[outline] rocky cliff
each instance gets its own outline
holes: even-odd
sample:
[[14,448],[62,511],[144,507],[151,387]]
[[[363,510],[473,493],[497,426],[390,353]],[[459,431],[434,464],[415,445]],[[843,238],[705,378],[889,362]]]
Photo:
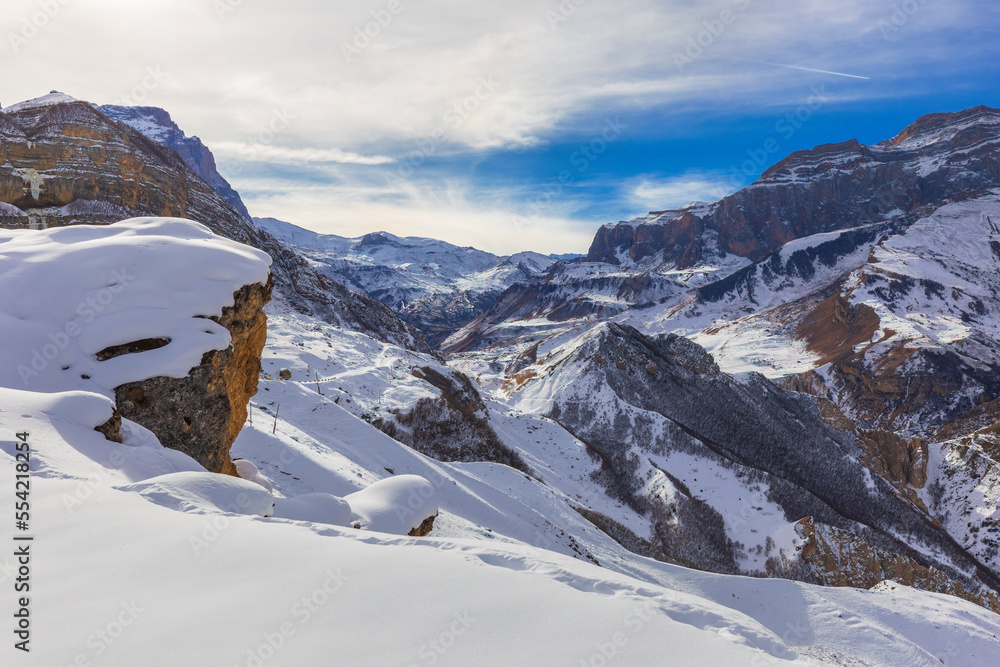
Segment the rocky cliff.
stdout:
[[[238,476],[229,454],[229,450],[246,421],[249,401],[256,393],[261,364],[261,354],[266,341],[267,323],[264,307],[271,299],[272,281],[266,285],[246,285],[234,294],[234,306],[224,308],[221,316],[209,318],[226,328],[232,337],[228,349],[208,351],[185,378],[156,377],[115,387],[116,405],[121,416],[136,422],[152,431],[163,445],[186,453],[203,465],[207,470]],[[155,339],[134,342],[98,352],[98,359],[102,361],[126,354],[154,348],[163,341]]]
[[188,137],[174,121],[166,110],[154,107],[130,107],[115,105],[104,105],[97,108],[103,113],[113,120],[126,124],[143,134],[148,138],[171,149],[178,154],[189,168],[206,182],[246,219],[250,219],[250,214],[240,196],[232,186],[218,171],[214,155],[197,136]]
[[922,117],[894,138],[869,147],[852,140],[793,153],[767,170],[756,183],[710,205],[691,210],[661,212],[645,225],[609,225],[599,229],[588,255],[588,260],[619,264],[624,261],[669,264],[683,269],[717,256],[719,252],[759,261],[789,241],[817,234],[873,223],[895,214],[912,213],[946,200],[984,193],[1000,185],[1000,168],[993,145],[1000,122],[1000,110],[982,106],[955,113]]
[[[911,558],[873,546],[850,532],[816,523],[811,516],[797,522],[795,529],[802,542],[795,556],[805,567],[801,569],[802,578],[813,583],[830,586],[849,586],[857,588],[872,588],[887,580],[916,588],[950,595],[969,600],[1000,614],[1000,596],[996,591],[968,590],[966,586],[936,568],[923,566]],[[775,559],[774,574],[780,574],[783,568],[795,567],[794,561],[781,563]]]

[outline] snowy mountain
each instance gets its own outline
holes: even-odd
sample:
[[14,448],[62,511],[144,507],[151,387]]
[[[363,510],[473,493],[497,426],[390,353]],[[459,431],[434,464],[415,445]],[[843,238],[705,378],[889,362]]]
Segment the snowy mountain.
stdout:
[[[992,456],[998,397],[995,378],[1000,344],[996,336],[997,247],[1000,111],[981,108],[921,119],[896,138],[870,148],[849,142],[794,154],[767,172],[758,183],[719,202],[660,212],[599,230],[588,258],[565,263],[501,296],[495,305],[445,342],[451,359],[508,406],[553,418],[601,455],[602,469],[592,476],[613,495],[641,509],[653,525],[634,532],[649,543],[642,550],[723,572],[765,572],[804,580],[856,585],[886,577],[944,591],[976,570],[986,577],[984,595],[995,595],[997,498],[988,488],[998,469]],[[677,355],[682,335],[711,353],[695,373],[662,366]],[[794,534],[809,544],[792,565],[769,556],[795,521]],[[799,434],[784,436],[774,419],[791,415]],[[823,490],[828,483],[843,484],[852,477],[867,481],[853,489]],[[753,407],[736,397],[746,391],[756,396]],[[910,519],[886,508],[890,497]],[[762,445],[748,452],[762,424]],[[801,460],[801,443],[816,460]],[[932,572],[951,572],[947,584]],[[831,456],[844,462],[835,473]],[[695,349],[681,357],[701,358]]]
[[[794,154],[740,194],[601,228],[588,257],[557,259],[526,253],[504,258],[438,241],[376,233],[352,239],[321,235],[273,219],[248,221],[212,180],[194,142],[154,110],[101,109],[56,94],[0,111],[0,279],[0,423],[16,437],[0,447],[13,466],[29,440],[34,562],[46,578],[33,587],[34,655],[44,664],[174,664],[191,660],[191,645],[203,664],[661,664],[707,664],[972,665],[1000,663],[1000,566],[995,318],[1000,206],[996,148],[999,112],[984,108],[923,118],[894,139],[869,148],[850,142]],[[11,578],[15,562],[0,557],[0,578]],[[18,602],[4,595],[0,612],[13,616]]]
[[[272,334],[264,356],[264,373],[249,421],[233,446],[246,479],[209,473],[190,457],[162,446],[147,429],[123,418],[119,443],[93,429],[115,415],[108,384],[163,373],[165,362],[184,367],[184,337],[158,348],[94,363],[98,385],[52,368],[52,386],[19,389],[20,378],[3,379],[0,423],[31,445],[31,531],[39,549],[30,555],[42,584],[32,587],[33,659],[44,664],[174,665],[196,653],[207,664],[311,664],[333,653],[346,664],[586,664],[614,658],[630,664],[656,664],[666,654],[679,665],[734,664],[957,664],[998,659],[998,623],[993,613],[955,597],[927,593],[886,582],[871,591],[715,575],[648,559],[629,552],[588,521],[578,499],[504,465],[437,462],[386,436],[351,411],[410,405],[419,379],[406,371],[440,361],[299,314],[279,297],[269,308]],[[207,313],[225,304],[224,291],[261,278],[262,258],[185,221],[147,220],[106,227],[4,232],[2,270],[19,275],[30,252],[33,270],[51,278],[31,281],[31,303],[83,303],[100,286],[100,275],[125,261],[133,277],[122,296],[91,322],[76,314],[83,333],[67,350],[71,356],[115,340],[181,331],[192,310]],[[19,317],[12,345],[3,347],[8,366],[30,356],[34,329],[49,327],[59,310],[26,309],[13,290],[0,305],[4,318]],[[192,242],[212,256],[200,273],[163,278],[161,268],[176,264]],[[87,252],[90,281],[63,282],[55,269],[73,252]],[[546,429],[550,438],[561,431],[545,418],[510,416],[503,431]],[[172,307],[157,322],[138,317],[150,292]],[[199,306],[187,300],[214,280],[221,270],[230,277]],[[434,513],[432,538],[400,535]],[[566,458],[587,458],[584,446],[562,432]],[[296,378],[306,361],[323,374],[314,382]],[[0,457],[16,459],[18,437],[3,442]],[[148,331],[118,331],[121,320],[147,324]],[[16,602],[4,595],[1,613],[17,614]],[[13,494],[13,477],[7,474],[0,485]],[[286,381],[271,374],[284,367],[293,375]],[[14,556],[6,555],[3,572],[12,572]]]
[[529,251],[501,257],[469,247],[462,248],[437,240],[411,237],[403,238],[383,232],[372,233],[353,239],[315,233],[278,220],[257,218],[253,222],[308,258],[321,272],[343,285],[378,299],[398,313],[406,321],[426,333],[433,346],[494,304],[498,296],[512,286],[544,273],[558,262],[554,258]]

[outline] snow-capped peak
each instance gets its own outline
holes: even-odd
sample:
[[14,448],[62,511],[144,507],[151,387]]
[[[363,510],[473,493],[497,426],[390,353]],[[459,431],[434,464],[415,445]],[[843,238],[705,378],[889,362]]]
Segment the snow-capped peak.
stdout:
[[1000,110],[982,105],[954,113],[938,113],[922,116],[893,138],[879,143],[874,148],[885,150],[913,150],[951,141],[959,133],[973,127],[991,127],[995,130],[996,126],[1000,126]]
[[10,112],[23,111],[28,109],[51,106],[67,103],[77,102],[77,99],[58,91],[53,90],[49,94],[29,100],[20,102],[3,109],[4,112]]

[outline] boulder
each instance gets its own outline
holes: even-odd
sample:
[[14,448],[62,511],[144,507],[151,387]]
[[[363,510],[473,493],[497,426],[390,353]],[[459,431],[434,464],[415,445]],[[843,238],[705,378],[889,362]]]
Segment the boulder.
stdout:
[[156,377],[142,381],[128,383],[115,388],[116,404],[121,415],[153,431],[163,445],[187,453],[210,471],[239,476],[228,452],[247,418],[247,406],[251,397],[256,394],[258,378],[261,368],[260,358],[266,339],[266,316],[263,309],[271,298],[272,284],[270,280],[267,285],[256,284],[245,286],[236,292],[234,305],[223,309],[222,316],[210,318],[228,329],[233,340],[229,348],[205,353],[200,363],[184,378]]

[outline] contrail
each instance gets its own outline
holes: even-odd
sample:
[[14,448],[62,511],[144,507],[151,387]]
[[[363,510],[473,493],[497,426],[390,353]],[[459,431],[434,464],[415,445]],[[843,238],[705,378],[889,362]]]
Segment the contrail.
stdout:
[[865,80],[870,80],[870,77],[856,75],[806,67],[792,65],[772,63],[760,61],[747,60],[746,62],[751,62],[760,64],[797,70],[832,75]]

